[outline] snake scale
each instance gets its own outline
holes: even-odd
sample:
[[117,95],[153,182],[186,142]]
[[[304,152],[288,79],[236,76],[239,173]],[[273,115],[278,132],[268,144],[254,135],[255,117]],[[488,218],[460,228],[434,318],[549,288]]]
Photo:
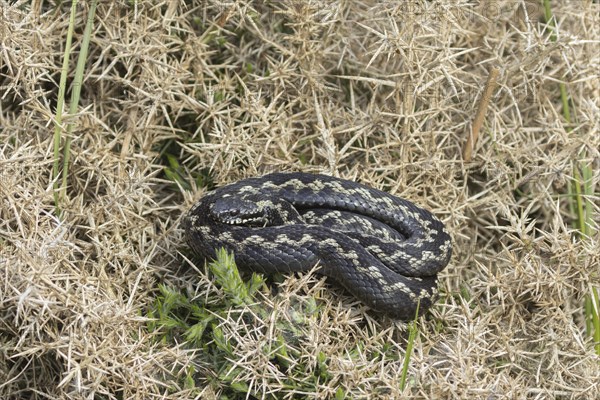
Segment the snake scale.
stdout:
[[241,268],[264,273],[308,271],[318,264],[318,272],[332,279],[372,309],[395,318],[406,320],[414,317],[418,306],[419,314],[423,314],[435,300],[437,289],[437,274],[448,264],[451,254],[451,240],[442,222],[429,212],[406,200],[358,183],[325,175],[281,172],[242,180],[216,189],[208,193],[195,204],[183,220],[186,239],[193,251],[202,258],[212,259],[220,247],[234,253],[236,264]]

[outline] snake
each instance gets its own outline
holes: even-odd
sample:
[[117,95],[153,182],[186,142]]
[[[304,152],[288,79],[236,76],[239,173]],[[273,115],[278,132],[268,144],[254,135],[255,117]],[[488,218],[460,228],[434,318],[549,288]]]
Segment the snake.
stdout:
[[344,289],[376,313],[380,313],[395,319],[408,320],[424,314],[437,299],[438,273],[449,264],[452,251],[451,238],[442,221],[428,211],[407,200],[356,182],[327,175],[298,172],[275,172],[264,176],[247,178],[215,189],[202,196],[182,219],[185,240],[196,255],[207,260],[215,258],[220,247],[233,254],[237,268],[266,274],[306,272],[314,269]]

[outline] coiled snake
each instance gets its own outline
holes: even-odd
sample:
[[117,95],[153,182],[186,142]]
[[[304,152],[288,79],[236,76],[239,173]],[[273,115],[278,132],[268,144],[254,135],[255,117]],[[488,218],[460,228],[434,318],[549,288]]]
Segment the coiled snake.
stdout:
[[413,318],[419,303],[419,314],[425,312],[434,301],[437,290],[437,273],[448,264],[451,254],[451,240],[441,221],[427,211],[408,201],[358,183],[323,175],[303,173],[274,173],[261,177],[245,179],[219,188],[207,194],[192,208],[183,221],[187,242],[198,255],[206,259],[214,258],[216,249],[223,247],[234,254],[236,263],[239,267],[266,273],[307,271],[319,264],[318,272],[334,280],[372,309],[403,320]]

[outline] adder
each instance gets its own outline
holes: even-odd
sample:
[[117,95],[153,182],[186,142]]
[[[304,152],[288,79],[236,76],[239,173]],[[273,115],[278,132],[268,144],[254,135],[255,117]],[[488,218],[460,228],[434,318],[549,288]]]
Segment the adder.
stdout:
[[451,239],[442,222],[428,211],[406,200],[356,182],[318,174],[281,172],[243,180],[219,188],[207,194],[188,212],[183,221],[187,242],[196,254],[206,259],[214,258],[217,249],[224,248],[233,253],[238,267],[264,273],[308,271],[318,264],[318,272],[332,279],[372,309],[392,317],[406,320],[414,317],[417,309],[421,315],[434,303],[437,290],[437,275],[449,262],[451,255]]

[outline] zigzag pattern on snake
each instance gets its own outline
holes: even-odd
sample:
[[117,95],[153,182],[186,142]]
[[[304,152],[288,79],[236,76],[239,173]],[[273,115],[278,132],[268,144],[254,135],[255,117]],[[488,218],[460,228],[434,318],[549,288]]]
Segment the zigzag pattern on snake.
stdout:
[[309,271],[318,263],[318,272],[332,279],[372,309],[403,320],[414,318],[419,303],[419,314],[423,314],[434,302],[437,289],[437,274],[448,264],[451,254],[451,240],[442,222],[429,212],[406,200],[352,181],[321,175],[305,173],[274,173],[261,177],[245,179],[219,188],[207,194],[192,208],[183,221],[187,242],[196,254],[206,259],[214,258],[217,249],[222,247],[234,253],[236,264],[241,268],[264,273]]

